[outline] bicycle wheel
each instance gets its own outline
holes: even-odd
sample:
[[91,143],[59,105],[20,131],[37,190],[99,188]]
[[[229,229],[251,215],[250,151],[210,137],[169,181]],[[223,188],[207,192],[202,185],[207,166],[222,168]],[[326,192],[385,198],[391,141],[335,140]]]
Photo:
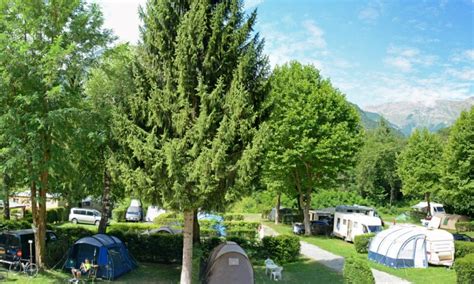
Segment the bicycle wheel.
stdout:
[[19,273],[21,271],[22,265],[21,267],[21,262],[19,261],[15,261],[11,263],[9,267],[9,271],[15,273]]
[[24,270],[27,275],[31,277],[36,277],[36,276],[38,273],[38,269],[35,263],[29,263],[25,266],[25,270]]

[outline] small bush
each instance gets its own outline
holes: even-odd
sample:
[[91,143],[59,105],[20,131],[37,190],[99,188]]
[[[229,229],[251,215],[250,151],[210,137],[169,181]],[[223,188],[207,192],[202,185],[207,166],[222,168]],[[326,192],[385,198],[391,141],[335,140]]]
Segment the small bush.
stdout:
[[473,284],[474,282],[474,254],[471,253],[461,258],[456,259],[455,261],[454,268],[456,272],[457,276],[457,283],[460,284]]
[[225,214],[224,217],[224,221],[242,221],[244,220],[244,216],[241,214]]
[[468,254],[474,254],[474,242],[459,241],[455,241],[455,258],[459,258],[463,257]]
[[58,227],[53,229],[53,230],[57,235],[59,240],[63,240],[67,242],[68,245],[71,245],[78,240],[84,237],[89,236],[90,236],[97,233],[96,230],[97,229],[95,226],[91,226],[91,228],[87,229],[83,227]]
[[231,230],[226,230],[226,236],[229,237],[237,237],[249,239],[254,240],[257,238],[257,231],[252,229],[251,230],[245,229],[235,229]]
[[160,226],[165,226],[182,227],[184,220],[182,215],[172,212],[168,212],[160,215],[153,220],[153,223]]
[[126,208],[116,208],[112,210],[112,219],[116,221],[117,222],[125,222],[126,220],[125,221]]
[[48,223],[58,223],[63,222],[68,220],[68,213],[64,207],[58,207],[56,208],[55,208],[47,210],[47,214],[46,218]]
[[376,235],[372,233],[368,233],[370,234],[364,234],[355,236],[354,242],[354,246],[355,250],[359,253],[367,253],[368,251],[368,247],[370,240]]
[[368,264],[366,260],[356,258],[352,257],[345,258],[345,261],[343,271],[343,277],[345,283],[356,284],[375,284],[375,280]]
[[25,220],[6,220],[0,223],[0,231],[7,230],[12,230],[31,229],[32,227],[32,223]]
[[457,222],[455,225],[457,231],[460,232],[465,232],[474,231],[474,221],[469,221],[471,222]]
[[262,247],[261,249],[263,254],[262,257],[264,258],[268,257],[274,260],[278,263],[285,263],[295,261],[298,259],[300,252],[300,245],[299,238],[295,236],[287,235],[280,235],[278,236],[267,236],[262,239]]
[[257,231],[260,224],[259,222],[255,222],[239,221],[225,221],[224,224],[225,228],[229,230],[240,229],[253,230]]

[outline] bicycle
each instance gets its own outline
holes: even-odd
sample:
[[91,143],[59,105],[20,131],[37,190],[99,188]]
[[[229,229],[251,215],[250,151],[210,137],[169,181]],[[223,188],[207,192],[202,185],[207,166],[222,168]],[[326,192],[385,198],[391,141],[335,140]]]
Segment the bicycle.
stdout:
[[32,277],[36,277],[38,273],[38,269],[36,264],[31,262],[30,260],[22,259],[18,258],[20,257],[15,257],[14,261],[10,264],[9,269],[10,272],[17,273],[25,273],[27,276]]

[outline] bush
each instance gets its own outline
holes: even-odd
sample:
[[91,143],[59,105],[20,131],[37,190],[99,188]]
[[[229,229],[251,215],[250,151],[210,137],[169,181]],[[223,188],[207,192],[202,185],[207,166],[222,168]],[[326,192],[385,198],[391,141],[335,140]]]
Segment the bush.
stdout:
[[64,222],[68,220],[68,213],[64,207],[59,207],[55,208],[47,210],[47,214],[46,219],[47,219],[47,223],[57,223]]
[[359,253],[367,253],[368,251],[368,247],[370,240],[376,235],[373,233],[367,233],[369,234],[364,234],[355,236],[354,242],[354,246],[355,250]]
[[456,272],[457,276],[457,283],[460,284],[470,284],[474,283],[474,254],[472,253],[460,258],[456,259],[455,261],[454,268]]
[[53,268],[55,266],[59,265],[61,260],[63,260],[63,257],[68,253],[69,245],[67,241],[62,239],[54,241],[52,241],[47,243],[45,258],[46,264],[49,268]]
[[457,222],[455,225],[457,231],[460,232],[465,232],[474,231],[474,221],[469,221],[471,222]]
[[116,208],[112,210],[112,219],[116,221],[117,222],[125,222],[126,220],[125,221],[126,208]]
[[201,241],[201,245],[200,246],[202,251],[202,255],[201,256],[204,261],[208,261],[207,260],[212,250],[219,245],[225,241],[223,238],[215,237],[209,237],[211,238],[207,238]]
[[157,225],[152,223],[127,223],[123,222],[121,223],[114,223],[108,226],[108,230],[113,230],[125,232],[139,232],[156,228],[157,228],[161,227]]
[[474,254],[474,242],[459,241],[455,241],[455,258],[459,258],[463,257],[468,254]]
[[242,221],[244,220],[244,216],[241,214],[225,214],[224,217],[224,221]]
[[300,245],[299,238],[295,236],[287,235],[280,235],[278,236],[267,236],[262,239],[262,247],[261,249],[263,254],[262,257],[264,258],[268,257],[274,260],[278,263],[285,263],[295,261],[298,259],[300,252]]
[[123,241],[134,258],[141,262],[164,263],[180,263],[182,260],[183,238],[181,234],[177,235],[167,234],[159,234],[145,235],[135,232],[128,232],[124,233],[118,230],[110,230],[109,234],[117,237]]
[[226,221],[223,223],[227,230],[237,230],[241,229],[248,230],[253,230],[257,231],[260,224],[259,222],[255,222],[239,221]]
[[90,236],[97,233],[96,230],[98,228],[90,226],[92,227],[90,229],[82,227],[58,227],[53,229],[53,230],[57,235],[59,240],[63,240],[66,241],[69,246],[76,242],[78,240],[84,237],[89,236]]
[[349,257],[345,259],[343,271],[343,277],[345,283],[356,284],[375,284],[375,280],[368,264],[366,260],[360,259],[353,257]]
[[184,220],[182,215],[172,212],[168,212],[160,215],[153,220],[153,223],[159,226],[165,226],[182,227]]
[[0,223],[0,231],[7,230],[14,230],[27,229],[31,229],[32,227],[32,223],[25,220],[6,220]]
[[257,231],[252,229],[251,230],[245,229],[235,229],[231,230],[226,230],[226,236],[229,237],[237,237],[249,239],[254,240],[257,238]]

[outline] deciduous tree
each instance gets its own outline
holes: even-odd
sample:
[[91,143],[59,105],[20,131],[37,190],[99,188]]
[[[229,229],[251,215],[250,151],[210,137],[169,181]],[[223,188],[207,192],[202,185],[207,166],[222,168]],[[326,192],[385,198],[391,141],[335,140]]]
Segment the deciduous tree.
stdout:
[[333,87],[329,80],[322,78],[317,69],[310,65],[304,66],[297,62],[291,62],[280,67],[276,67],[271,78],[271,89],[270,102],[272,109],[268,123],[270,136],[267,142],[267,151],[265,165],[265,171],[267,176],[273,177],[274,184],[278,181],[280,187],[289,190],[295,190],[300,198],[300,202],[303,208],[305,229],[307,236],[311,233],[310,227],[309,212],[311,204],[311,194],[318,189],[329,188],[337,180],[340,175],[354,164],[354,158],[361,141],[361,128],[357,112],[346,100],[343,94]]

